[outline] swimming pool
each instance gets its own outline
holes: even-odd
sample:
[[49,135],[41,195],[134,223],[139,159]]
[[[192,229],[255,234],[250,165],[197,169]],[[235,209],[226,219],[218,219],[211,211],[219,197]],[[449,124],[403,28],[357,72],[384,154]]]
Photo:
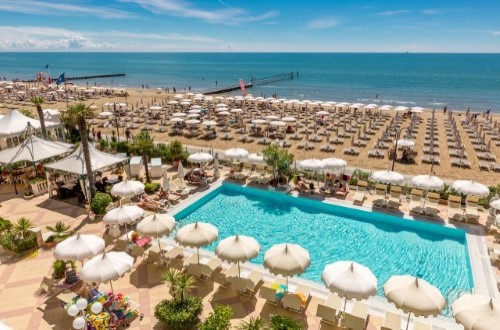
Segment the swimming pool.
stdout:
[[[382,286],[392,275],[409,274],[423,278],[439,288],[445,297],[452,300],[462,291],[470,291],[473,286],[472,273],[469,260],[465,231],[418,221],[412,221],[384,214],[324,203],[304,198],[299,198],[279,193],[225,183],[174,215],[178,223],[178,228],[188,223],[199,221],[211,223],[219,229],[219,240],[237,234],[252,236],[261,244],[261,254],[251,262],[262,265],[264,252],[275,244],[288,242],[299,244],[310,252],[311,265],[301,277],[319,282],[325,265],[340,260],[353,260],[370,268],[379,280],[379,294],[383,295]],[[215,250],[218,241],[206,248]]]

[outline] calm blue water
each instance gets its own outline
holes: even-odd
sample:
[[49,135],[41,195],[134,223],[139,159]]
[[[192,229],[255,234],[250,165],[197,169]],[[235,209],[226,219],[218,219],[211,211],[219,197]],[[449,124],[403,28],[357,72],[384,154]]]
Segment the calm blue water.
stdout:
[[[410,221],[387,215],[331,205],[319,202],[251,188],[245,188],[229,184],[225,184],[197,202],[175,215],[179,227],[185,224],[199,221],[211,223],[219,229],[219,238],[223,239],[231,235],[240,234],[255,237],[261,245],[261,254],[251,262],[262,264],[265,251],[276,244],[289,242],[299,244],[310,252],[311,266],[301,277],[320,282],[324,265],[341,260],[353,260],[370,268],[379,280],[379,294],[383,295],[382,286],[392,275],[409,274],[423,278],[438,287],[446,298],[456,297],[459,291],[470,291],[473,285],[464,231],[421,222]],[[218,241],[207,248],[214,250]]]
[[48,64],[51,75],[55,77],[64,72],[69,76],[75,76],[125,72],[127,77],[101,80],[96,83],[138,87],[144,84],[153,87],[176,87],[179,91],[191,86],[194,91],[204,91],[215,88],[215,80],[219,87],[237,84],[240,78],[248,81],[252,77],[263,77],[286,72],[299,71],[299,79],[271,84],[248,90],[254,95],[268,95],[277,93],[279,97],[370,103],[416,106],[441,109],[445,104],[450,108],[463,110],[469,107],[476,111],[491,110],[500,113],[500,54],[401,54],[347,53],[0,53],[0,76],[9,78],[32,78]]

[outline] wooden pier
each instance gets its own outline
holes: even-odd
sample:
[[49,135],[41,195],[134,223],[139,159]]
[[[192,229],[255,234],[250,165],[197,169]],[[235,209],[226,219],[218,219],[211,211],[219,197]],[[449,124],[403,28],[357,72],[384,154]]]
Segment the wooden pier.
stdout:
[[[65,77],[66,82],[67,81],[80,80],[88,80],[105,78],[122,77],[126,76],[126,74],[124,73],[118,73],[114,74],[95,75],[87,76],[83,76],[69,77]],[[23,80],[23,82],[30,83],[37,82],[37,80],[35,79],[31,79],[29,80]],[[54,81],[58,79],[53,79]]]
[[[276,82],[288,80],[292,80],[297,77],[296,73],[292,72],[287,73],[274,75],[262,78],[251,78],[250,83],[245,84],[245,88],[250,88],[254,86],[257,86],[271,83]],[[213,90],[205,92],[202,94],[207,95],[222,94],[241,89],[241,85],[234,85],[236,86],[231,86]]]

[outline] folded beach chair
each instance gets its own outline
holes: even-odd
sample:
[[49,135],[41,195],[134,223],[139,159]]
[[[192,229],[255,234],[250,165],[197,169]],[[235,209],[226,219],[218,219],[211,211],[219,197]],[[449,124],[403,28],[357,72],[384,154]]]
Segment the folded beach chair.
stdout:
[[353,197],[353,204],[355,205],[359,205],[361,206],[363,204],[365,199],[366,199],[365,192],[356,192]]
[[238,277],[238,264],[234,264],[223,273],[223,277],[221,281],[221,286],[225,288],[229,288],[231,287],[234,280],[234,279]]
[[328,297],[324,303],[319,303],[317,309],[316,316],[320,317],[322,321],[332,324],[336,324],[338,322],[337,313],[340,309],[342,305],[342,300],[337,294],[330,293]]
[[177,258],[183,256],[183,254],[184,250],[181,247],[170,245],[165,248],[166,252],[166,253],[163,254],[162,258],[168,263]]
[[357,185],[357,190],[360,191],[366,191],[368,186],[368,182],[363,180],[358,180]]
[[288,293],[283,297],[282,302],[282,306],[287,309],[292,310],[299,313],[306,309],[307,303],[311,289],[310,287],[303,285],[298,285],[293,293]]
[[400,330],[402,321],[401,316],[397,314],[387,311],[385,314],[383,325],[380,330]]
[[366,326],[368,311],[368,306],[364,303],[356,301],[351,312],[352,313],[346,313],[343,325],[349,329],[356,330],[365,330]]
[[194,263],[190,263],[185,269],[187,274],[188,274],[195,277],[200,279],[203,277],[202,272],[202,265],[200,264]]
[[160,265],[161,263],[161,256],[160,252],[150,249],[148,252],[148,257],[147,255],[146,262],[148,263]]
[[128,246],[128,242],[127,240],[119,239],[117,240],[116,240],[114,248],[115,251],[126,251],[126,250]]

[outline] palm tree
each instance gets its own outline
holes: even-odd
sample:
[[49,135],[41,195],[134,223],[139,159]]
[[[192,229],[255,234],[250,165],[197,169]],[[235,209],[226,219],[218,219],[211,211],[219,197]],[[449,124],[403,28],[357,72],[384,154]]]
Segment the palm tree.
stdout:
[[28,219],[24,217],[23,217],[19,219],[18,219],[17,223],[14,224],[13,228],[16,233],[20,234],[22,239],[26,236],[31,228],[35,226],[34,225],[33,222]]
[[90,195],[88,199],[90,203],[92,197],[96,194],[94,175],[92,171],[89,148],[88,131],[86,120],[86,118],[93,116],[93,110],[91,109],[91,105],[87,105],[83,103],[78,103],[70,107],[64,116],[65,124],[72,126],[77,126],[80,136],[82,149],[84,157],[87,175],[87,179],[89,183],[91,196]]
[[70,226],[65,224],[61,221],[58,221],[55,225],[54,227],[50,226],[46,226],[46,229],[54,234],[56,240],[58,241],[65,238],[69,236],[69,234]]
[[248,321],[242,321],[238,328],[240,330],[263,330],[267,327],[265,327],[265,323],[263,319],[257,316],[257,317],[252,316]]
[[135,149],[143,151],[142,152],[142,156],[145,170],[146,178],[146,182],[150,182],[151,181],[148,167],[148,151],[150,151],[153,147],[153,142],[151,138],[146,130],[141,130],[141,131],[137,136],[134,141],[133,146]]
[[174,288],[176,295],[179,294],[180,296],[180,301],[183,301],[185,297],[185,294],[195,287],[196,280],[190,275],[185,273],[181,273],[178,277]]
[[177,269],[173,268],[167,268],[161,275],[161,280],[170,284],[170,288],[174,299],[176,298],[176,291],[174,288],[177,281],[181,272]]
[[34,96],[31,100],[32,103],[36,106],[37,112],[39,118],[41,129],[42,137],[47,140],[47,135],[44,118],[42,107],[41,105],[42,105],[44,101],[42,97],[40,96]]

